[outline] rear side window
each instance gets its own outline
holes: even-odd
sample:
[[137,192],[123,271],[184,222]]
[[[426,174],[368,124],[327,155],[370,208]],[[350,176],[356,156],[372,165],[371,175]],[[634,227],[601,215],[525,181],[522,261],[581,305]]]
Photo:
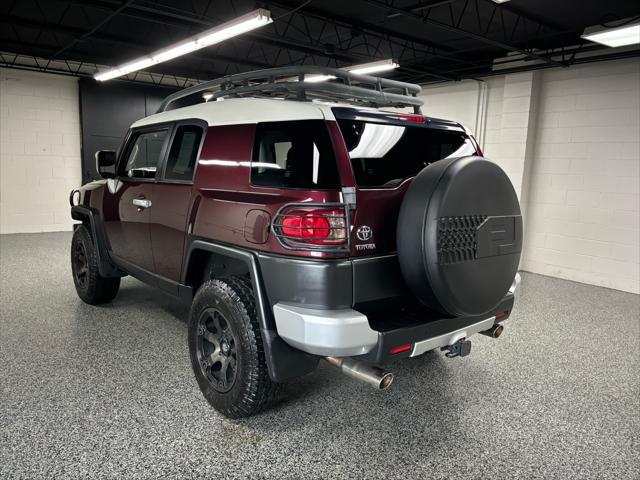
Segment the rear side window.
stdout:
[[139,133],[134,139],[128,154],[127,160],[119,174],[123,176],[127,176],[131,178],[155,178],[156,173],[165,140],[168,133],[168,129],[163,129],[158,131]]
[[256,130],[256,138],[254,147],[251,171],[251,180],[253,185],[284,188],[297,188],[320,189],[337,188],[340,184],[335,156],[325,123],[320,120],[309,120],[307,121],[272,122],[258,124]]
[[187,181],[192,181],[196,162],[203,131],[201,127],[190,125],[185,125],[177,128],[169,153],[164,177],[166,180]]
[[362,187],[395,187],[405,179],[414,176],[426,166],[443,158],[471,155],[476,153],[475,148],[469,138],[464,133],[417,126],[409,126],[385,124],[355,120],[339,120],[338,123],[344,138],[350,157],[357,184]]

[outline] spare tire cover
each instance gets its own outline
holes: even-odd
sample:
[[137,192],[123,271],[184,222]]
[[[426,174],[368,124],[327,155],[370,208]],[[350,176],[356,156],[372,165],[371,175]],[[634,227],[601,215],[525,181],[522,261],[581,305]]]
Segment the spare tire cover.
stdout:
[[506,294],[514,279],[519,262],[522,243],[522,218],[517,197],[509,178],[499,166],[483,158],[474,156],[441,160],[426,167],[417,175],[408,189],[400,209],[397,230],[398,257],[402,273],[412,293],[425,304],[442,312],[457,316],[472,316],[484,314],[496,307]]

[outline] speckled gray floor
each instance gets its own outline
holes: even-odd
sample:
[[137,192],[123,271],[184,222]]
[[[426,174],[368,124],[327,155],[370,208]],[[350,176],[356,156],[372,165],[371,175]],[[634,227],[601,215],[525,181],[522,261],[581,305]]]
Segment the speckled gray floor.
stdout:
[[233,422],[221,417],[203,401],[191,372],[186,345],[186,308],[132,278],[126,278],[114,303],[103,307],[88,307],[76,297],[68,266],[69,233],[0,236],[0,385],[0,478],[134,478],[163,477],[309,479],[365,478],[406,479],[445,478],[640,478],[639,296],[525,273],[515,312],[500,340],[476,336],[471,356],[447,360],[441,353],[433,353],[395,365],[396,381],[388,392],[375,392],[323,365],[316,373],[291,383],[281,404],[273,410],[249,420]]

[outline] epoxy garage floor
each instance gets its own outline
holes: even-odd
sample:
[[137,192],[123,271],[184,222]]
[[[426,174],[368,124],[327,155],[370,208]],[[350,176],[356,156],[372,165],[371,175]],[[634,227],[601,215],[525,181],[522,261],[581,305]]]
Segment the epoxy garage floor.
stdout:
[[389,392],[375,392],[324,365],[316,373],[292,382],[278,407],[253,419],[232,422],[218,415],[204,400],[191,373],[186,342],[186,308],[132,278],[125,279],[117,299],[105,307],[88,307],[76,297],[69,269],[68,252],[70,233],[2,236],[0,240],[1,263],[0,382],[0,478],[85,477],[311,478],[636,478],[640,477],[639,296],[525,273],[514,313],[499,341],[476,335],[470,357],[449,359],[437,352],[393,366],[396,380]]

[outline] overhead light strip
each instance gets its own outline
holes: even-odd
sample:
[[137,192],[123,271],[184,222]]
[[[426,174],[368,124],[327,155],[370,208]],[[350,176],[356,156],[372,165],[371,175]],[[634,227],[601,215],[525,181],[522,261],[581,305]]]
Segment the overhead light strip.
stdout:
[[118,66],[112,69],[96,73],[93,77],[100,82],[123,76],[136,71],[145,69],[157,64],[185,55],[197,50],[213,45],[266,25],[273,22],[269,9],[258,9],[249,13],[205,31],[162,49],[154,52],[149,55]]
[[620,25],[616,27],[593,26],[586,28],[581,38],[611,47],[618,47],[637,44],[640,44],[640,20],[627,19],[621,21]]
[[[392,70],[399,67],[398,63],[391,59],[377,61],[363,64],[359,64],[341,68],[343,70],[357,74],[369,74],[382,72]],[[304,80],[308,82],[320,82],[337,78],[331,75],[309,75],[311,76],[306,76]]]

